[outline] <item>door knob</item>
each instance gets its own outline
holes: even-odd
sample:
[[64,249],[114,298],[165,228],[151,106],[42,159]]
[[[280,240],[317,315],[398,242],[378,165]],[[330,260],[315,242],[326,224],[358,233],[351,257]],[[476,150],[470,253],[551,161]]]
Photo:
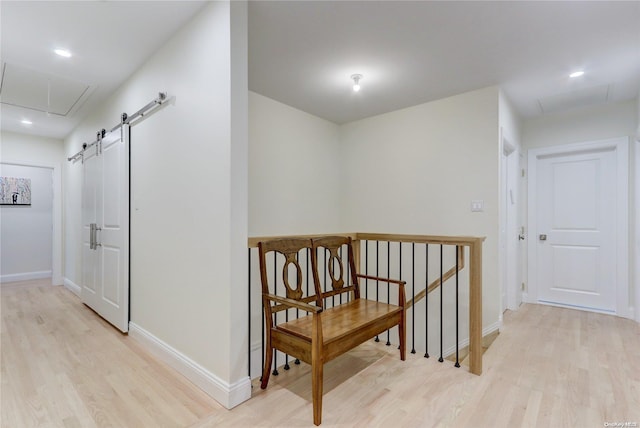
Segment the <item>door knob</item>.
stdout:
[[519,234],[518,237],[519,240],[525,240],[525,238],[524,234]]
[[539,236],[539,240],[542,241],[546,241],[547,239],[547,235],[545,234],[540,234]]

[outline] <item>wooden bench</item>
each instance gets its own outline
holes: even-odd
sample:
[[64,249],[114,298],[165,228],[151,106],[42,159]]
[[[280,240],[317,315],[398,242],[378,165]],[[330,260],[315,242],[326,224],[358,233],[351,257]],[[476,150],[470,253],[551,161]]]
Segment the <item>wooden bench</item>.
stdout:
[[[279,239],[258,243],[262,289],[262,297],[265,316],[266,344],[265,363],[260,387],[265,390],[269,380],[274,348],[312,365],[313,420],[315,425],[321,424],[323,385],[323,368],[324,364],[392,327],[398,326],[401,360],[405,360],[406,347],[405,310],[405,282],[383,278],[361,275],[356,272],[351,238],[345,237],[324,237],[312,239]],[[398,306],[361,298],[358,278],[366,278],[396,284],[398,288]],[[268,275],[267,256],[270,252],[284,255],[281,278],[284,285],[278,290],[273,282],[276,272]],[[303,273],[298,258],[306,256],[304,249],[310,252],[313,278],[313,294],[305,296]],[[326,292],[321,289],[318,253],[325,252],[326,267],[331,287],[325,286]],[[276,323],[276,313],[294,308],[304,312],[296,319],[282,323],[284,316]],[[344,303],[325,309],[325,298],[333,296],[339,301],[339,295],[346,294]],[[345,269],[339,249],[346,245],[350,278],[345,279]],[[296,283],[291,285],[291,279],[296,279]],[[322,275],[326,275],[323,265]]]

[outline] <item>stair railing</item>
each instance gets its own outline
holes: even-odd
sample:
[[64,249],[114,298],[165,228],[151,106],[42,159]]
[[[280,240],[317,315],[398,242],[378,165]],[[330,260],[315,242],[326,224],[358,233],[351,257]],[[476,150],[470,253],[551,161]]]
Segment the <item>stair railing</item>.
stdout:
[[[439,361],[443,362],[446,355],[456,353],[455,366],[460,367],[459,348],[469,342],[469,371],[477,375],[482,374],[482,245],[485,237],[412,235],[368,233],[331,234],[352,237],[356,271],[365,275],[386,276],[406,281],[407,305],[407,331],[412,353],[416,353],[416,342],[424,347],[424,357],[430,358],[429,349],[439,345]],[[260,282],[257,266],[257,243],[264,240],[280,238],[290,238],[294,236],[249,237],[248,248],[249,304],[249,376],[254,377],[259,371],[260,366],[257,352],[262,347],[262,354],[264,359],[264,332],[260,342],[256,342],[251,332],[260,331],[261,306],[259,302]],[[394,301],[397,297],[387,284],[380,284],[373,280],[361,279],[361,297],[382,301]],[[300,265],[307,276],[309,267],[309,254],[300,253],[299,258]],[[305,315],[293,310],[280,314],[288,320]],[[455,329],[455,340],[447,337],[450,346],[445,349],[445,331]],[[386,346],[396,342],[393,331],[386,331]],[[325,303],[327,309],[342,302],[342,295],[338,300],[328,299]],[[460,324],[468,330],[468,337],[460,341]],[[284,355],[284,369],[288,371],[291,357]],[[278,373],[278,355],[274,359],[274,376]],[[460,307],[468,306],[467,318],[460,312]],[[308,238],[328,235],[329,234],[296,236]],[[424,324],[417,322],[416,318],[424,318]],[[327,282],[326,273],[320,281]],[[444,265],[451,267],[445,271]],[[467,285],[461,287],[461,282]]]

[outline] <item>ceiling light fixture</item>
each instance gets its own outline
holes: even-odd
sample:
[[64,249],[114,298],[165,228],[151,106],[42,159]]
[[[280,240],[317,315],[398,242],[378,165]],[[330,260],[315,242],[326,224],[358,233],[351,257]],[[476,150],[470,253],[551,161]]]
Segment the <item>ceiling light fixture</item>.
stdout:
[[578,71],[576,71],[570,74],[569,77],[572,78],[580,77],[580,76],[584,75],[584,71],[580,70]]
[[72,56],[71,52],[65,49],[58,48],[53,51],[58,55],[66,58],[70,58]]
[[354,92],[358,92],[361,88],[359,83],[360,81],[363,77],[361,74],[354,74],[350,76],[353,81],[353,90]]
[[27,119],[22,119],[21,122],[22,124],[27,125],[32,125],[33,122]]

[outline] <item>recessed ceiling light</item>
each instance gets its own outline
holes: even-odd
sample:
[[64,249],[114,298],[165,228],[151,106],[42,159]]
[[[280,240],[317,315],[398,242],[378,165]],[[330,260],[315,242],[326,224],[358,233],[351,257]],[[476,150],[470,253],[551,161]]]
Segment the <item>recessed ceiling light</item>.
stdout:
[[32,121],[31,121],[27,119],[23,119],[22,121],[21,119],[21,123],[25,125],[32,125]]
[[54,52],[58,55],[66,58],[70,58],[72,56],[71,52],[65,49],[61,49],[59,48],[54,50]]
[[580,77],[580,76],[584,75],[584,71],[580,70],[578,71],[576,71],[570,74],[569,77],[572,78]]

